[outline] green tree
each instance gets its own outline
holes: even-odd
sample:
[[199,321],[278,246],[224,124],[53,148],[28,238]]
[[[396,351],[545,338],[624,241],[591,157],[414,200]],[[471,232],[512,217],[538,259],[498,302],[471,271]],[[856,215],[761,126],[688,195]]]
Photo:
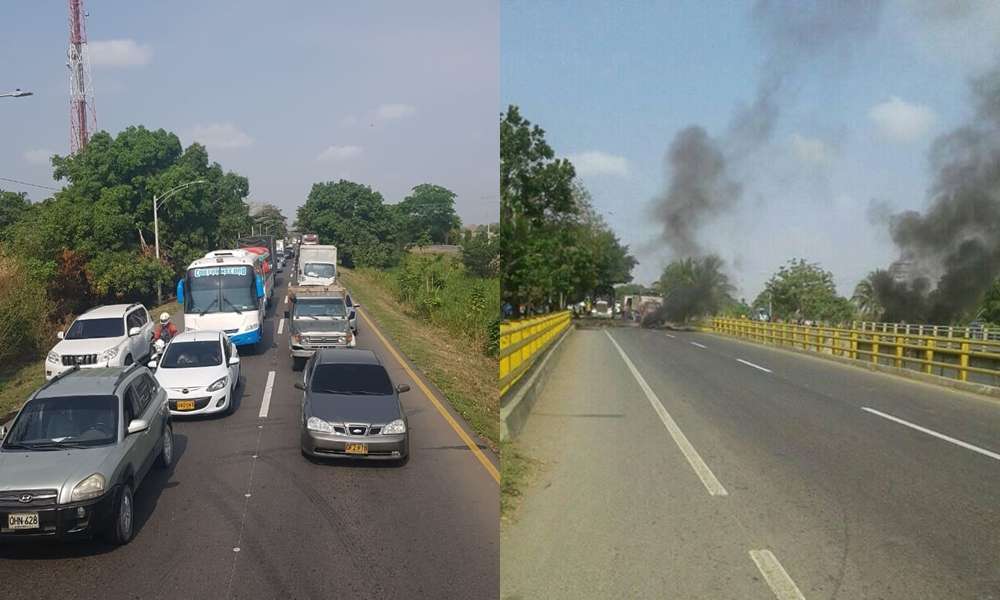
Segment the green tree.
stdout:
[[754,303],[755,306],[766,305],[769,300],[774,316],[792,320],[801,319],[840,322],[850,320],[854,313],[853,305],[846,299],[837,294],[832,273],[824,270],[817,264],[809,263],[803,259],[792,259],[777,272],[767,283],[764,290]]
[[455,243],[453,232],[461,226],[461,222],[454,208],[455,193],[444,187],[426,183],[413,188],[410,195],[394,207],[399,221],[400,232],[402,244],[415,242],[425,234],[435,244]]
[[1000,324],[1000,279],[996,279],[991,286],[986,292],[978,312],[978,318],[988,323],[995,324]]
[[486,278],[499,276],[500,266],[500,252],[499,241],[496,236],[491,236],[484,230],[470,233],[461,244],[461,255],[462,261],[467,271],[478,277]]
[[668,264],[657,283],[657,287],[664,298],[663,308],[652,316],[650,320],[661,321],[686,322],[698,317],[718,314],[724,308],[736,302],[732,297],[734,288],[724,270],[723,261],[718,256],[712,255],[698,259],[689,257],[681,260],[676,260]]
[[255,225],[262,227],[270,234],[278,238],[284,238],[288,236],[287,218],[282,212],[280,208],[273,204],[266,203],[256,208],[252,213],[251,217]]
[[393,216],[388,207],[384,204],[382,195],[368,186],[344,180],[336,182],[314,183],[306,201],[297,211],[296,230],[317,233],[321,239],[337,245],[339,257],[345,266],[376,267],[390,266],[398,261],[399,255],[396,247],[397,231]]
[[889,274],[882,270],[876,270],[871,272],[855,286],[854,292],[851,299],[857,308],[861,317],[866,320],[873,321],[881,320],[884,309],[879,301],[876,282]]
[[32,206],[25,193],[21,192],[11,192],[0,189],[0,239],[2,239],[6,231],[13,225],[26,215]]

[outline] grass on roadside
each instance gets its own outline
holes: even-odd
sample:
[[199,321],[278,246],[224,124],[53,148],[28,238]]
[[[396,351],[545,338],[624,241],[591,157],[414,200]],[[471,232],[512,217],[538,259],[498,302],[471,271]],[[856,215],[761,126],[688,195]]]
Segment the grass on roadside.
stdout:
[[500,448],[501,464],[501,520],[509,523],[520,503],[523,489],[530,481],[538,466],[538,461],[521,452],[515,441],[506,440],[501,442]]
[[[497,382],[498,364],[496,359],[485,356],[473,341],[446,333],[441,328],[408,315],[395,299],[384,282],[367,273],[342,268],[340,273],[344,283],[362,306],[399,348],[444,394],[451,405],[494,450],[498,449],[499,433],[499,402]],[[360,336],[366,335],[362,326]]]
[[[45,357],[43,356],[39,359],[0,368],[0,419],[19,409],[32,392],[45,382],[44,371]],[[155,321],[160,313],[165,311],[173,315],[180,310],[180,306],[175,300],[149,310],[151,317]]]

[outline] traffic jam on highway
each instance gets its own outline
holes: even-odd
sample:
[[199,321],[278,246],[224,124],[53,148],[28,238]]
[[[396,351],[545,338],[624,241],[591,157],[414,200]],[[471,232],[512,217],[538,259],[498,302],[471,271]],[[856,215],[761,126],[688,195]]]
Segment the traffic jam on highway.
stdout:
[[246,354],[262,354],[264,318],[275,300],[276,275],[291,259],[296,284],[289,286],[283,322],[289,322],[289,361],[303,377],[293,385],[302,392],[299,446],[304,457],[370,459],[405,463],[409,454],[408,422],[399,395],[410,390],[407,384],[394,384],[376,351],[356,348],[358,305],[337,279],[337,251],[334,245],[319,245],[315,236],[306,236],[298,247],[267,235],[240,239],[235,249],[217,249],[192,262],[176,287],[183,320],[183,331],[165,311],[154,321],[143,304],[120,304],[96,307],[74,319],[45,360],[45,384],[33,392],[7,427],[0,426],[0,470],[0,540],[85,538],[99,536],[118,546],[129,542],[137,531],[134,495],[152,468],[170,469],[176,460],[173,419],[208,415],[225,416],[236,410],[241,383],[241,350]]

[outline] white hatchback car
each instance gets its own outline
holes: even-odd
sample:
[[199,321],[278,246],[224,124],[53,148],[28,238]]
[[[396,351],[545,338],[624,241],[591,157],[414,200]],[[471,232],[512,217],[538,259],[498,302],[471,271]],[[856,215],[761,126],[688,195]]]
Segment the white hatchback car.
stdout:
[[223,332],[210,330],[182,332],[170,340],[158,361],[150,361],[149,366],[155,369],[155,378],[167,392],[170,411],[173,415],[199,415],[232,411],[240,374],[240,359],[235,346]]
[[145,307],[141,304],[118,304],[98,307],[90,310],[79,316],[66,331],[58,333],[59,341],[48,354],[45,365],[45,377],[49,380],[76,365],[86,368],[129,366],[134,362],[139,362],[150,356],[153,324]]

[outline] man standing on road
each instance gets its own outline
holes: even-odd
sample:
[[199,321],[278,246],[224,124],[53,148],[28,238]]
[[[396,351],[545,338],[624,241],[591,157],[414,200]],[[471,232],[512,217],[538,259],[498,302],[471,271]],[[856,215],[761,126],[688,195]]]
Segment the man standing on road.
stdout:
[[170,339],[178,334],[178,329],[170,320],[170,315],[166,312],[162,312],[159,318],[160,322],[154,330],[153,335],[153,341],[162,339],[165,343],[170,341]]

